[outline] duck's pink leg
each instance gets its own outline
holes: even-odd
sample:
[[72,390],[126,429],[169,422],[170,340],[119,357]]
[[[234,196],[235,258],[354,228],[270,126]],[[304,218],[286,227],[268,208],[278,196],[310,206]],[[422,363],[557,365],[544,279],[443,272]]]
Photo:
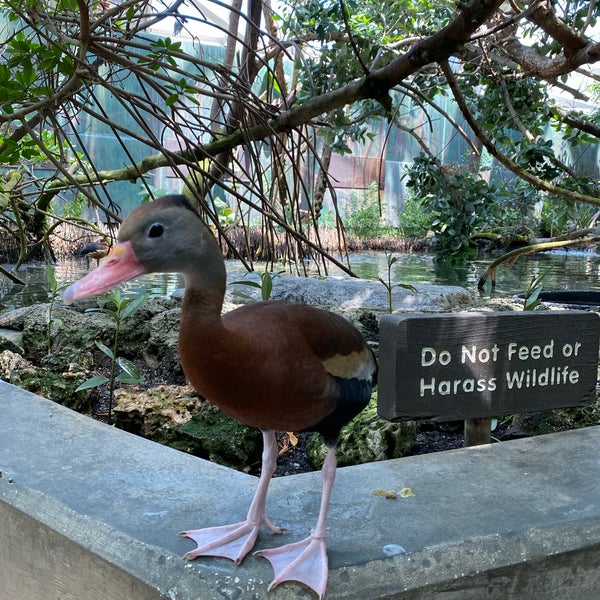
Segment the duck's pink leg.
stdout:
[[269,559],[275,573],[275,577],[268,589],[272,589],[284,581],[299,581],[315,591],[321,600],[324,596],[327,585],[328,575],[328,563],[326,551],[326,523],[329,504],[336,473],[336,462],[335,449],[330,446],[322,470],[323,487],[322,492],[320,511],[317,523],[310,536],[304,540],[277,548],[259,551],[255,554]]
[[282,533],[282,529],[272,524],[265,516],[265,508],[267,493],[270,481],[276,468],[278,452],[275,432],[264,430],[263,435],[263,443],[262,468],[257,490],[249,509],[246,520],[235,524],[181,532],[182,535],[193,540],[197,543],[197,548],[189,552],[183,557],[187,560],[192,560],[201,556],[215,556],[228,558],[239,564],[254,546],[260,528],[263,524],[275,533]]

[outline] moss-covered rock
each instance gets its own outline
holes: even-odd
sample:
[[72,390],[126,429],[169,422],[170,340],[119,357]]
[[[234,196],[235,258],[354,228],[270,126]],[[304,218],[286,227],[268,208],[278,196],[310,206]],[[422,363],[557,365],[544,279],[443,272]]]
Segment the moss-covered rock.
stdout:
[[132,358],[139,358],[145,360],[151,367],[162,366],[161,362],[173,364],[173,357],[177,355],[178,330],[180,317],[180,302],[166,299],[150,298],[136,311],[124,320],[120,333],[120,344],[121,353]]
[[43,357],[40,362],[40,366],[56,372],[67,372],[74,376],[80,376],[86,379],[94,366],[94,357],[92,352],[68,347]]
[[[380,418],[377,414],[375,397],[371,399],[369,406],[352,421],[343,428],[340,434],[337,450],[338,465],[342,466],[359,464],[402,457],[407,454],[416,439],[416,427],[414,422],[392,423]],[[307,452],[310,463],[316,468],[320,468],[325,458],[326,449],[319,435],[315,434],[309,441],[307,445]]]
[[[56,353],[68,348],[75,349],[79,351],[93,351],[95,347],[95,340],[101,340],[104,344],[111,345],[114,335],[115,328],[113,320],[109,317],[100,313],[83,313],[57,305],[52,308],[52,324],[48,325],[48,304],[40,304],[28,308],[27,312],[12,311],[13,315],[4,315],[4,326],[21,330],[25,355],[31,360],[40,361],[46,356],[51,353]],[[48,340],[50,334],[50,352]]]
[[177,449],[224,465],[243,470],[260,459],[262,436],[258,430],[243,425],[229,418],[216,407],[200,398],[191,386],[163,385],[146,390],[131,387],[116,390],[115,395],[114,415],[118,426],[125,430]]
[[[86,379],[85,373],[78,371],[66,371],[57,373],[47,368],[35,366],[9,351],[4,351],[0,357],[0,362],[3,373],[2,378],[17,386],[82,413],[90,412],[90,391],[75,392],[76,388]],[[12,364],[10,372],[6,374],[4,370]]]
[[186,380],[180,361],[178,347],[179,327],[181,312],[179,308],[175,308],[154,316],[145,326],[146,334],[144,343],[139,346],[142,350],[141,357],[151,368],[163,375],[164,379],[176,384],[185,384]]
[[567,409],[573,416],[575,427],[583,427],[594,426],[600,424],[600,399],[596,399],[595,401],[585,406]]
[[214,462],[241,470],[246,471],[250,465],[260,460],[262,449],[262,436],[258,429],[243,425],[231,419],[215,406],[207,402],[199,413],[195,415],[189,422],[179,427],[178,431],[182,433],[199,444],[206,454],[206,458]]
[[22,347],[20,346],[11,339],[10,338],[0,334],[0,352],[7,350],[16,353],[21,354],[23,351]]
[[600,424],[600,400],[597,400],[585,406],[565,408],[513,415],[511,421],[510,430],[517,432],[522,435],[532,436],[558,432],[583,427],[593,426]]

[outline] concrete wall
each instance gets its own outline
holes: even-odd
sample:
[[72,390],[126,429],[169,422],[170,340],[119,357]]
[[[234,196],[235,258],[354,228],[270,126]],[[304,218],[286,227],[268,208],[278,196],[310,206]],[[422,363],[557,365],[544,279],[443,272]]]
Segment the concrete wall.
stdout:
[[[287,584],[267,593],[272,574],[266,560],[250,555],[239,568],[225,559],[207,558],[188,563],[179,558],[194,545],[176,533],[184,529],[232,522],[244,516],[255,487],[255,479],[111,428],[0,381],[0,600],[141,600],[208,600],[226,598],[269,598],[276,600],[313,597],[299,585]],[[420,599],[593,599],[600,588],[600,426],[587,429],[455,451],[340,469],[332,498],[329,544],[330,578],[327,597],[366,600],[377,598]],[[268,504],[269,518],[289,531],[280,538],[265,530],[256,549],[304,538],[317,516],[320,492],[320,474],[312,473],[275,479],[272,483]],[[390,500],[372,492],[398,490],[409,486],[415,496]]]

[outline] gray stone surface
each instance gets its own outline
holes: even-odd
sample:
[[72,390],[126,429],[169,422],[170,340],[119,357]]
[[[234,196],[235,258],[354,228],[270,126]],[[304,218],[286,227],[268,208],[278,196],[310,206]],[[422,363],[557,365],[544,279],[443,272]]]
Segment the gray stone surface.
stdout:
[[[176,533],[185,529],[231,522],[244,516],[257,479],[118,431],[0,381],[0,600],[85,600],[102,597],[120,600],[251,598],[291,599],[313,597],[299,585],[286,584],[269,593],[267,587],[272,575],[266,560],[250,555],[239,568],[225,559],[207,558],[188,563],[179,558],[194,545]],[[330,579],[327,598],[369,599],[373,598],[500,599],[585,599],[597,597],[600,581],[600,426],[581,430],[431,455],[406,458],[340,469],[332,499],[329,527]],[[289,531],[280,538],[266,531],[259,537],[258,549],[304,538],[317,516],[320,492],[320,474],[314,473],[274,479],[267,504],[269,517]],[[372,492],[410,488],[415,496],[391,500]]]
[[[388,303],[387,289],[378,281],[353,278],[329,277],[328,278],[283,276],[274,277],[271,298],[305,303],[332,310],[344,312],[358,310],[388,311]],[[472,301],[472,296],[465,288],[458,286],[446,286],[426,284],[416,284],[414,292],[396,285],[392,290],[394,311],[433,311],[448,310]],[[254,300],[261,300],[261,290],[244,285],[234,285],[234,281],[247,280],[259,282],[259,274],[254,272],[242,277],[238,274],[229,274],[226,299],[230,302],[239,302],[241,293]]]

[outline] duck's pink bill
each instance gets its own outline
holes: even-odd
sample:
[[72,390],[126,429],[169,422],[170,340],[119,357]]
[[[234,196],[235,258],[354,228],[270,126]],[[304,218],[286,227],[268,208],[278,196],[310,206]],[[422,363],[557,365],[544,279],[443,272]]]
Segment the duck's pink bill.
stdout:
[[81,279],[75,282],[63,292],[63,302],[68,305],[75,301],[102,293],[118,284],[129,280],[146,272],[145,268],[138,262],[130,242],[116,244],[109,254],[97,268]]

